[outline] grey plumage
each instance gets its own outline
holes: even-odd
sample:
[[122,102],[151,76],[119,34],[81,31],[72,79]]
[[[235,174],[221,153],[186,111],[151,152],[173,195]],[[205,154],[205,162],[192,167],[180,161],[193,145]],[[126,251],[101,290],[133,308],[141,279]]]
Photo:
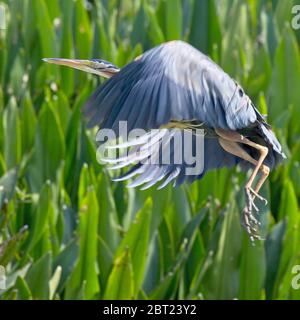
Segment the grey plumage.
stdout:
[[[145,189],[157,184],[159,190],[169,184],[177,186],[185,181],[190,182],[203,177],[208,170],[224,167],[232,167],[238,164],[244,169],[253,168],[252,172],[244,187],[246,204],[242,216],[243,225],[251,240],[261,239],[257,228],[259,222],[253,212],[259,210],[254,201],[257,197],[261,201],[268,202],[259,193],[271,170],[281,162],[285,157],[280,144],[270,126],[238,83],[234,80],[209,58],[190,45],[181,41],[172,41],[158,46],[148,51],[121,69],[104,60],[98,59],[86,60],[49,58],[44,61],[74,68],[109,78],[104,84],[98,87],[85,106],[83,111],[87,118],[89,126],[100,126],[97,137],[101,147],[129,151],[111,159],[104,158],[105,162],[111,170],[129,167],[127,172],[114,180],[133,179],[127,186]],[[123,138],[134,129],[144,129],[142,136],[128,139],[125,143],[117,139],[117,144],[113,146],[101,145],[103,129],[111,129],[109,141],[116,140],[112,137],[116,135]],[[127,122],[127,132],[118,131],[121,121]],[[199,129],[205,132],[205,136],[201,135]],[[255,180],[259,174],[259,180]],[[190,138],[185,140],[186,135]]]
[[[248,136],[253,135],[267,146],[269,150],[265,163],[272,168],[282,161],[285,156],[278,141],[267,123],[240,86],[216,64],[208,57],[187,43],[180,41],[173,41],[158,46],[144,53],[141,57],[127,65],[102,85],[98,87],[85,106],[83,111],[88,120],[88,126],[98,125],[102,128],[108,128],[118,132],[119,121],[127,121],[128,131],[139,127],[147,130],[159,128],[174,120],[179,121],[194,121],[201,123],[208,133],[217,128],[236,131],[243,133],[246,128]],[[191,182],[203,176],[208,170],[223,167],[231,167],[242,162],[242,167],[247,169],[252,165],[238,157],[225,151],[220,145],[217,139],[206,136],[204,144],[205,155],[203,172],[195,176],[185,176],[184,171],[185,164],[136,164],[124,178],[132,177],[136,172],[139,176],[131,186],[145,184],[150,187],[155,183],[163,180],[168,183],[173,182],[175,186],[185,181]],[[251,150],[251,154],[254,159],[258,159],[259,155],[257,150]],[[157,152],[163,147],[157,143]],[[248,151],[248,146],[242,146]]]

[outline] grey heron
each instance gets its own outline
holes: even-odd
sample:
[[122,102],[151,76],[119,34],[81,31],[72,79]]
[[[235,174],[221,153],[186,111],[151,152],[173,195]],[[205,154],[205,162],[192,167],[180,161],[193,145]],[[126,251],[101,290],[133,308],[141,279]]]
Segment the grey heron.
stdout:
[[[204,145],[204,163],[202,171],[196,175],[186,175],[184,169],[186,164],[136,163],[118,180],[123,180],[137,176],[131,186],[145,185],[149,187],[156,183],[163,181],[163,186],[171,182],[176,186],[185,181],[190,182],[202,178],[208,170],[239,165],[245,170],[252,169],[250,177],[245,186],[246,205],[243,211],[243,224],[252,241],[260,238],[257,232],[258,221],[253,213],[253,209],[258,211],[254,201],[257,198],[266,202],[259,192],[269,173],[275,167],[286,157],[278,140],[263,116],[258,110],[241,86],[208,57],[192,46],[182,41],[171,41],[152,48],[121,69],[109,62],[100,59],[84,60],[52,58],[43,59],[47,62],[67,66],[105,77],[109,79],[98,87],[87,102],[83,110],[90,127],[97,125],[101,127],[116,130],[119,121],[127,121],[127,130],[142,128],[147,131],[159,128],[176,128],[180,131],[198,126],[205,130]],[[255,178],[260,172],[260,177],[255,185]],[[132,161],[124,161],[127,166]]]

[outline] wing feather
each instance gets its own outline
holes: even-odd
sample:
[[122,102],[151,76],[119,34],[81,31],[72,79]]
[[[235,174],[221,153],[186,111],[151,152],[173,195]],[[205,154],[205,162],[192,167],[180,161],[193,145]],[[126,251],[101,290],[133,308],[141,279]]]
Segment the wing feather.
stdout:
[[247,127],[254,123],[257,119],[257,114],[252,105],[251,101],[236,82],[208,57],[190,45],[181,41],[172,41],[156,47],[148,51],[139,59],[128,64],[119,72],[98,88],[88,101],[83,111],[89,120],[89,125],[93,126],[97,124],[102,127],[115,129],[120,121],[128,121],[128,130],[136,128],[150,129],[157,128],[167,123],[171,120],[188,120],[195,119],[205,123],[209,127],[235,130]]
[[[226,166],[231,167],[242,161],[238,157],[226,152],[220,145],[217,139],[204,137],[204,154],[202,171],[190,176],[186,174],[186,168],[191,166],[191,159],[187,158],[183,158],[183,160],[180,164],[175,160],[178,153],[192,156],[195,155],[196,144],[199,143],[194,134],[191,146],[181,145],[175,141],[183,141],[183,137],[176,140],[176,137],[183,135],[184,130],[174,129],[161,129],[158,134],[153,135],[146,133],[147,138],[151,137],[152,142],[148,142],[142,137],[130,142],[134,148],[134,151],[130,151],[128,156],[115,159],[116,166],[106,168],[111,169],[118,169],[127,167],[133,165],[126,173],[119,177],[112,179],[116,181],[132,180],[128,187],[135,187],[139,186],[144,190],[160,182],[158,189],[162,188],[171,183],[175,186],[180,186],[184,181],[191,182],[202,177],[209,170]],[[163,161],[161,156],[167,149],[170,156],[170,162]],[[138,148],[136,141],[142,142]],[[183,148],[189,148],[188,152],[184,152]],[[130,143],[128,143],[124,146],[130,148]],[[146,151],[146,154],[141,153]],[[248,165],[246,162],[244,165]]]
[[[111,129],[118,135],[120,121],[127,121],[127,131],[141,128],[147,131],[161,127],[173,121],[197,121],[204,124],[209,129],[219,128],[237,131],[242,129],[251,128],[258,123],[262,125],[261,135],[271,146],[278,155],[278,159],[271,153],[269,162],[278,162],[283,157],[280,145],[260,114],[244,91],[236,82],[208,57],[190,45],[181,41],[172,41],[156,47],[146,52],[138,59],[128,64],[119,72],[98,88],[88,101],[83,111],[87,118],[89,126],[98,125],[102,128]],[[203,176],[208,170],[223,167],[230,167],[242,161],[244,167],[249,167],[249,163],[245,163],[239,158],[226,152],[220,145],[217,139],[205,138],[204,151],[204,167],[202,172],[197,175],[185,175],[186,163],[178,164],[173,163],[167,164],[158,161],[157,164],[140,162],[150,156],[147,152],[140,156],[129,155],[116,161],[106,161],[114,164],[114,169],[123,168],[139,160],[127,173],[115,180],[123,180],[135,178],[130,186],[142,185],[142,188],[148,188],[158,182],[162,182],[159,188],[163,187],[170,183],[178,185],[185,181],[191,182]],[[155,141],[156,150],[150,155],[157,158],[166,146]],[[140,144],[125,143],[126,148],[136,146],[141,149],[148,144],[142,139]],[[173,156],[176,148],[172,145],[170,152]]]

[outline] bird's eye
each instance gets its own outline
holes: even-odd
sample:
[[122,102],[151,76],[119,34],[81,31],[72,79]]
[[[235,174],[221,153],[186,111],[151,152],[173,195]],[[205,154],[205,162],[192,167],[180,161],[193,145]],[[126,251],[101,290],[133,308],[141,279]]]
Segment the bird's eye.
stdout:
[[241,89],[238,90],[240,97],[244,96],[243,95],[243,90]]

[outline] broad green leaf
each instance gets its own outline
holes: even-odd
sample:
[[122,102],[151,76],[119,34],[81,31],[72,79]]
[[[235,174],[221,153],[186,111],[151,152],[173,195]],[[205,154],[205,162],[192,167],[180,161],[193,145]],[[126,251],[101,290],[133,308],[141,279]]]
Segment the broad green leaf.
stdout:
[[11,170],[7,172],[4,176],[1,177],[0,182],[0,208],[2,208],[3,204],[8,202],[12,197],[14,193],[16,184],[17,182],[17,175],[18,173],[16,169],[11,169]]
[[285,25],[289,21],[292,19],[292,8],[295,4],[295,1],[291,0],[286,0],[284,1],[278,1],[277,4],[275,12],[275,16],[276,20],[279,30],[283,30]]
[[98,183],[98,188],[97,192],[99,201],[99,223],[98,234],[102,240],[106,243],[112,252],[114,252],[120,240],[119,232],[118,227],[119,223],[114,200],[108,177],[104,173],[99,176]]
[[299,49],[297,45],[297,42],[292,30],[288,27],[286,27],[283,33],[281,41],[277,48],[274,62],[274,66],[271,84],[268,92],[269,106],[269,114],[270,120],[274,121],[289,105],[297,106],[300,100],[300,93],[298,89],[297,83],[300,83],[300,56]]
[[101,288],[105,288],[107,281],[113,265],[114,259],[114,254],[109,247],[100,236],[98,239],[98,256],[97,256],[99,268],[101,271],[101,275],[99,280],[100,284],[99,284]]
[[70,275],[74,267],[76,260],[78,257],[79,248],[78,246],[77,239],[74,239],[66,246],[54,260],[53,263],[53,268],[55,269],[59,266],[63,267],[62,268],[62,272],[60,277],[60,281],[58,290],[61,291],[67,279]]
[[51,253],[47,253],[35,262],[31,266],[26,275],[25,279],[32,294],[33,299],[38,300],[43,299],[49,299],[49,282],[51,275],[51,263],[52,257]]
[[54,29],[54,27],[49,14],[45,0],[33,0],[31,4],[33,9],[35,13],[35,17],[37,25],[37,29],[39,34],[39,38],[42,51],[43,57],[56,57],[57,50],[56,45],[57,44]]
[[62,268],[61,266],[57,266],[53,275],[49,282],[49,299],[52,300],[53,300],[55,294],[59,284],[61,277],[62,272]]
[[60,14],[59,0],[53,0],[49,2],[49,1],[46,2],[47,8],[47,10],[51,19],[53,20],[61,15]]
[[255,245],[251,244],[248,235],[244,234],[243,238],[243,242],[241,254],[240,271],[240,278],[239,293],[238,295],[239,299],[250,300],[254,300],[261,299],[265,279],[266,267],[264,252],[264,247],[262,242],[257,242]]
[[29,226],[30,231],[30,235],[28,241],[28,250],[31,250],[37,243],[45,233],[45,230],[49,227],[48,222],[49,224],[49,218],[53,210],[54,210],[52,200],[53,195],[52,194],[51,182],[46,182],[42,188],[39,199],[37,209],[34,214],[35,216],[32,222],[32,226]]
[[150,218],[152,203],[149,198],[145,203],[145,205],[138,213],[135,219],[131,225],[129,229],[116,251],[115,259],[120,259],[124,251],[129,250],[131,255],[133,275],[134,281],[134,296],[136,296],[141,287],[144,278],[144,274],[147,254],[147,250],[149,238]]
[[68,99],[63,92],[64,91],[61,91],[57,93],[57,96],[55,96],[54,104],[55,110],[59,118],[59,122],[63,131],[64,135],[66,133],[69,121],[71,114],[70,108],[69,104]]
[[209,299],[209,298],[214,297],[218,299],[230,299],[237,298],[239,282],[239,255],[241,248],[241,238],[240,219],[237,208],[232,199],[230,205],[225,212],[222,228],[218,241],[218,245],[213,262],[206,274],[202,284],[203,288],[204,296]]
[[[72,58],[74,54],[73,41],[73,37],[69,36],[72,34],[72,21],[74,13],[74,1],[61,1],[62,16],[61,20],[62,26],[61,45],[60,52],[60,56],[64,58]],[[74,70],[71,68],[61,68],[60,72],[61,74],[61,88],[64,93],[69,96],[73,93],[74,87]]]
[[[266,50],[265,46],[261,46],[256,53],[255,51],[255,59],[247,80],[247,89],[249,96],[254,96],[263,91],[266,90],[270,80],[272,71],[271,66],[270,58]],[[261,71],[264,70],[264,72]]]
[[92,34],[92,29],[88,18],[88,14],[84,6],[84,1],[82,0],[78,0],[75,4],[75,35],[76,55],[78,59],[86,59],[90,56],[91,52]]
[[191,217],[191,210],[186,191],[182,188],[177,188],[172,191],[172,198],[173,210],[169,210],[167,216],[166,214],[166,219],[168,223],[172,226],[174,226],[174,228],[172,228],[172,235],[174,238],[174,243],[177,244],[179,240],[184,227]]
[[0,265],[5,266],[16,257],[14,256],[16,255],[20,245],[28,233],[27,232],[28,228],[25,225],[17,234],[8,239],[4,242],[0,244]]
[[91,185],[91,178],[88,171],[88,167],[84,166],[81,173],[79,192],[79,238],[80,236],[79,245],[79,256],[77,264],[71,277],[68,282],[67,296],[71,295],[79,290],[83,283],[85,283],[83,294],[85,299],[94,299],[100,290],[98,281],[97,258],[97,246],[98,242],[97,233],[98,227],[99,207],[95,191]]
[[192,12],[191,31],[190,29],[189,40],[193,46],[199,49],[203,52],[211,55],[213,51],[213,47],[215,44],[220,46],[221,38],[221,33],[219,19],[216,9],[215,2],[208,0],[204,0],[202,1],[194,1]]
[[147,16],[143,5],[140,5],[140,7],[134,19],[133,28],[132,32],[130,36],[130,40],[132,45],[135,46],[139,43],[143,44],[144,45],[146,41],[147,34],[148,22]]
[[179,0],[165,0],[166,2],[166,39],[169,40],[176,40],[181,38],[182,32],[182,12],[181,1]]
[[280,208],[279,213],[279,217],[286,219],[287,223],[285,235],[283,241],[283,249],[282,249],[279,267],[278,273],[276,281],[276,289],[279,290],[282,284],[282,279],[289,268],[291,262],[294,256],[298,253],[300,241],[299,234],[299,224],[300,220],[299,211],[297,203],[297,199],[291,181],[287,180],[284,185],[284,189],[281,198]]
[[128,300],[134,298],[134,283],[133,274],[130,251],[126,248],[121,255],[115,260],[114,265],[110,274],[104,295],[102,299],[119,300]]
[[47,103],[44,103],[38,118],[37,127],[35,138],[35,151],[32,166],[31,164],[29,179],[32,187],[35,191],[39,190],[44,182],[48,179],[52,181],[55,180],[57,171],[65,154],[65,145],[63,135],[63,131],[58,118],[57,114],[51,105]]
[[29,91],[27,91],[23,100],[20,112],[21,131],[22,133],[22,145],[23,153],[28,152],[29,152],[32,147],[33,147],[35,131],[36,129],[36,117],[32,102]]
[[149,26],[148,35],[154,45],[156,45],[164,42],[165,40],[164,36],[159,24],[156,16],[153,9],[145,4],[144,7],[149,20]]
[[32,299],[32,295],[27,283],[25,281],[23,277],[18,276],[17,280],[16,281],[15,288],[16,288],[18,292],[17,293],[17,299],[20,300],[30,300]]
[[[163,276],[160,281],[153,290],[149,293],[149,299],[158,300],[165,298],[170,299],[175,299],[175,291],[178,286],[178,280],[179,280],[178,276],[183,265],[186,260],[188,254],[187,249],[188,251],[190,246],[188,243],[187,239],[183,239],[178,248],[178,250],[172,266],[169,269]],[[191,242],[192,244],[192,239]]]
[[4,112],[3,120],[4,136],[4,153],[6,164],[9,169],[19,164],[21,159],[22,145],[21,130],[19,114],[15,97],[11,97],[6,108]]

